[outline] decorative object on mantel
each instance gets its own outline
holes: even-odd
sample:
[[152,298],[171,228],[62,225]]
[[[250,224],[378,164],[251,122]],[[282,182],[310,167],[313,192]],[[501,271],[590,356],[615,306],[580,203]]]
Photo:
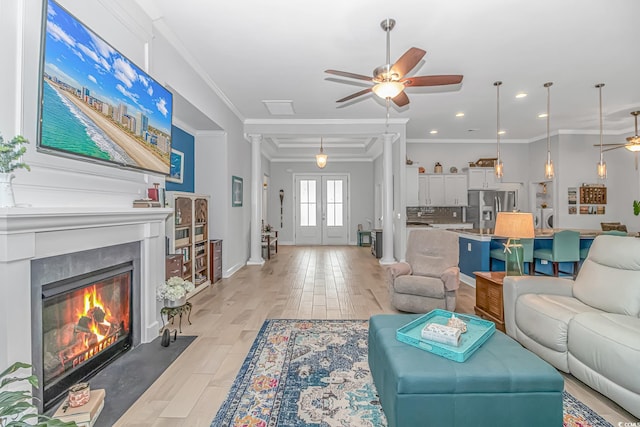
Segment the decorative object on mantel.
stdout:
[[[0,414],[2,414],[1,425],[29,425],[35,422],[41,427],[66,427],[77,426],[73,423],[65,422],[42,415],[37,414],[36,406],[33,403],[32,388],[38,388],[38,378],[34,375],[22,376],[20,373],[18,377],[14,375],[19,369],[28,369],[31,374],[31,365],[24,363],[16,362],[1,373],[0,374]],[[25,380],[30,386],[28,389],[16,390],[14,386],[24,384]]]
[[175,276],[170,278],[158,286],[156,294],[159,301],[164,301],[164,306],[170,308],[185,305],[186,301],[186,295],[195,289],[194,283],[177,276]]
[[450,173],[454,174],[458,172],[458,170],[455,166],[451,166],[453,167],[450,167],[449,172],[450,170]]
[[413,161],[407,157],[406,158],[406,165],[413,165]]
[[146,199],[137,199],[133,201],[133,207],[136,208],[153,208],[162,207],[162,206],[161,202],[153,200],[149,198],[144,198]]
[[419,174],[423,174],[427,172],[426,171],[424,167],[420,166],[418,169]]
[[30,167],[25,163],[20,160],[26,151],[25,145],[30,142],[19,134],[11,140],[6,143],[0,134],[0,207],[15,207],[15,201],[12,185],[12,181],[15,176],[11,173],[16,169],[23,168],[30,171]]
[[434,173],[442,173],[443,171],[442,165],[438,162],[437,161],[434,167]]

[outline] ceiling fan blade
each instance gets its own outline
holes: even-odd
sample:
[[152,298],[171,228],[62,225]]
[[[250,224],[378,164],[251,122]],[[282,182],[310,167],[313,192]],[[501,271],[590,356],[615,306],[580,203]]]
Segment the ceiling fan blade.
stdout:
[[414,86],[434,86],[456,84],[460,84],[463,78],[463,75],[433,75],[431,76],[422,76],[410,77],[402,81],[407,87]]
[[347,101],[355,98],[368,93],[371,92],[372,89],[371,88],[367,88],[363,90],[350,95],[344,98],[337,100],[338,103]]
[[[620,145],[620,146],[608,148],[607,149],[603,149],[602,152],[605,152],[615,150],[621,148],[625,147],[623,146],[625,145]],[[603,145],[604,147],[604,144]]]
[[410,103],[408,96],[404,91],[401,91],[396,97],[392,98],[392,100],[398,107],[402,107]]
[[401,78],[415,67],[425,55],[426,51],[418,48],[412,47],[399,58],[396,62],[391,68],[392,74],[397,74],[399,79]]
[[367,76],[362,75],[353,73],[328,69],[330,70],[325,70],[325,72],[331,74],[349,78],[357,79],[361,80],[372,81],[372,78]]
[[[602,144],[603,148],[605,146],[615,146],[616,148],[623,147],[628,144],[622,143],[609,143],[607,144]],[[599,144],[593,144],[594,147],[598,147],[601,145]]]

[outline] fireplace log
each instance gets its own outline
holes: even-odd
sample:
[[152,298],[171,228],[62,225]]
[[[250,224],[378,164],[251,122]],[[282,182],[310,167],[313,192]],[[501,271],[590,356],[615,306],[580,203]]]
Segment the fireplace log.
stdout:
[[87,316],[90,316],[97,323],[103,323],[105,319],[105,312],[99,307],[93,307],[87,312]]

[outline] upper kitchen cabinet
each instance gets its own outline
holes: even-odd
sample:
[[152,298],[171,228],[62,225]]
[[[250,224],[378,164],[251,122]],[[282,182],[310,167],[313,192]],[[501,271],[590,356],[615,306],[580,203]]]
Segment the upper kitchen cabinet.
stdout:
[[444,202],[446,206],[468,206],[467,181],[467,176],[460,174],[444,175]]
[[418,172],[418,167],[408,166],[406,168],[406,206],[411,207],[420,206],[419,201],[419,195]]
[[498,184],[496,180],[493,168],[481,168],[478,167],[474,168],[468,168],[468,190],[481,190],[496,189],[498,188]]
[[426,197],[427,201],[426,206],[445,206],[445,179],[444,175],[438,174],[432,175],[427,175],[427,193]]

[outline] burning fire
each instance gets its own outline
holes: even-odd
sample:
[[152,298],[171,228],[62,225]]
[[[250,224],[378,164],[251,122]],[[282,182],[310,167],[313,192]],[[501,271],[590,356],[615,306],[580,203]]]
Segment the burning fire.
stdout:
[[[111,323],[105,319],[113,317],[108,307],[105,308],[105,305],[98,293],[94,285],[85,289],[83,298],[84,302],[84,311],[78,310],[76,315],[78,319],[78,328],[81,329],[87,328],[86,332],[91,332],[96,338],[98,343],[104,340],[111,328]],[[85,339],[85,346],[89,346],[96,343],[89,342],[88,335]]]

